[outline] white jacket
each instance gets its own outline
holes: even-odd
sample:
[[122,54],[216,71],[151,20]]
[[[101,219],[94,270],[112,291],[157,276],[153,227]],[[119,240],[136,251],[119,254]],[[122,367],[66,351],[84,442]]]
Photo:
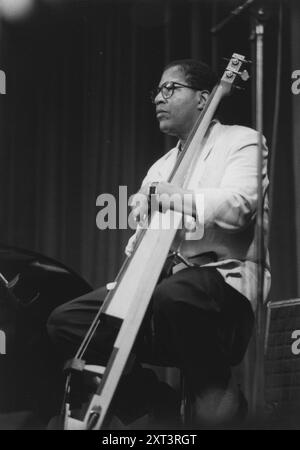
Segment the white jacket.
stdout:
[[[205,143],[188,186],[192,190],[197,194],[197,227],[204,230],[203,235],[200,239],[195,240],[187,233],[180,250],[184,256],[191,256],[209,252],[215,252],[217,256],[217,262],[203,265],[208,266],[215,266],[227,282],[249,299],[254,310],[256,306],[256,292],[257,270],[255,242],[255,218],[257,207],[257,175],[258,133],[253,129],[241,126],[228,126],[215,122],[210,129]],[[154,181],[167,181],[178,155],[178,147],[175,147],[151,166],[142,184]],[[264,139],[263,154],[263,189],[265,194],[268,185],[267,168],[267,158],[268,152]],[[264,296],[266,300],[270,287],[270,275],[269,258],[267,253],[264,282]],[[266,242],[268,226],[268,207],[266,195],[264,218],[264,236]]]

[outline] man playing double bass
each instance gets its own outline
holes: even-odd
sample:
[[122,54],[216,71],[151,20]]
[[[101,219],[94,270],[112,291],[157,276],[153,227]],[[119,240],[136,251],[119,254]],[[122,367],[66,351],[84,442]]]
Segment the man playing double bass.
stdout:
[[[151,167],[141,186],[140,193],[145,194],[145,202],[136,202],[132,213],[138,222],[148,212],[148,193],[155,193],[162,212],[170,207],[168,197],[176,194],[186,201],[171,206],[176,209],[184,206],[183,213],[193,217],[194,231],[203,228],[200,239],[189,239],[188,234],[179,247],[183,259],[174,258],[166,276],[162,276],[154,291],[134,348],[135,361],[120,382],[114,401],[115,412],[123,422],[127,423],[150,410],[159,421],[175,415],[178,407],[177,397],[170,386],[158,381],[152,371],[142,368],[141,361],[181,368],[192,401],[194,423],[215,425],[238,417],[241,412],[242,394],[231,384],[231,368],[243,359],[253,328],[256,293],[255,218],[257,207],[257,170],[258,136],[256,131],[247,127],[222,125],[217,119],[212,121],[205,137],[205,142],[187,190],[175,186],[167,180],[186,141],[216,82],[215,76],[207,65],[196,60],[179,60],[167,64],[153,98],[160,129],[163,133],[178,137],[178,144]],[[48,329],[53,341],[58,345],[66,359],[73,356],[106,295],[106,288],[101,288],[57,308],[49,318]],[[84,358],[91,364],[105,364],[114,334],[111,327],[99,327]],[[263,147],[263,190],[267,190],[267,147]],[[127,256],[133,252],[136,239],[135,235],[129,240],[126,250]],[[265,267],[265,296],[269,288],[269,269]],[[267,211],[265,211],[264,230],[267,231]],[[197,200],[203,198],[203,212]]]

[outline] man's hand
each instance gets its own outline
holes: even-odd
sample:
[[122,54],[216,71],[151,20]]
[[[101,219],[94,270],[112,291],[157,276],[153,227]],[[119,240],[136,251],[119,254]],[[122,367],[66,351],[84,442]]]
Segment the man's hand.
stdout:
[[[157,184],[156,193],[157,197],[156,202],[151,202],[150,205],[156,207],[159,203],[161,212],[167,211],[170,207],[175,210],[184,214],[184,223],[183,225],[185,230],[190,232],[195,230],[196,226],[196,221],[192,214],[194,205],[193,202],[193,195],[192,191],[186,191],[167,182],[160,182]],[[151,183],[145,183],[140,189],[138,193],[133,196],[130,205],[132,208],[131,214],[135,221],[142,226],[148,217],[149,202],[149,198],[148,196]],[[135,233],[129,240],[125,249],[125,254],[130,257],[136,245],[137,234]]]
[[[162,181],[156,184],[156,194],[154,200],[150,202],[151,209],[155,209],[159,206],[159,210],[162,212],[166,212],[168,208],[192,217],[196,217],[196,208],[194,195],[194,191],[183,189],[169,182]],[[132,214],[135,221],[139,223],[143,222],[147,218],[149,205],[149,190],[151,183],[150,181],[142,186],[137,194],[133,198],[133,200],[130,205],[133,206]]]
[[136,223],[141,223],[147,219],[148,215],[148,196],[141,192],[138,192],[138,193],[134,195],[131,201],[130,205],[132,208],[131,214],[133,218]]
[[136,241],[137,236],[136,233],[132,236],[131,236],[129,240],[125,249],[125,253],[128,257],[131,256],[132,252],[133,252],[135,247]]
[[[134,198],[134,200],[137,195],[137,199],[140,203],[134,212],[135,216],[146,209],[146,202],[147,204],[147,209],[150,201],[151,208],[155,209],[159,203],[161,212],[166,212],[170,207],[170,200],[174,199],[174,195],[177,196],[177,204],[179,200],[181,207],[181,201],[182,189],[179,188],[170,183],[163,181],[157,183],[155,191],[156,191],[156,198],[153,203],[149,197],[149,193],[152,182],[149,182],[142,185],[139,191]],[[147,212],[148,213],[148,208]]]

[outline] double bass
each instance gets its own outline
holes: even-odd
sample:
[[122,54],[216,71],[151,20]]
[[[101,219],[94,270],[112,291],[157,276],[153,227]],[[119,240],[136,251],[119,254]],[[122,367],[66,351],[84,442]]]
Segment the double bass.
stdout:
[[[103,428],[107,422],[107,418],[113,397],[132,350],[136,337],[145,314],[152,294],[162,270],[170,249],[182,225],[182,213],[169,209],[163,213],[156,209],[147,220],[148,227],[141,227],[138,232],[134,251],[124,262],[115,280],[114,288],[110,290],[74,358],[67,363],[66,369],[68,373],[62,411],[63,429],[71,429],[94,430]],[[188,189],[191,178],[205,141],[207,130],[222,99],[230,93],[236,79],[240,77],[247,79],[247,72],[241,68],[247,62],[244,56],[234,53],[231,58],[222,77],[211,93],[204,108],[200,114],[169,177],[166,181],[184,189]],[[96,330],[104,322],[111,319],[119,324],[114,343],[106,366],[89,366],[84,363],[84,354]],[[84,411],[80,416],[73,411],[71,402],[72,394],[72,378],[75,372],[91,372],[98,376],[100,381],[95,393],[91,397]]]

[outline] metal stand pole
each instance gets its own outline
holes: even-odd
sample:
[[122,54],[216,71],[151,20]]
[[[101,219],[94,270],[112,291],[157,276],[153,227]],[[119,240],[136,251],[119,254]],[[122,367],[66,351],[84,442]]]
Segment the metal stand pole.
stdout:
[[264,216],[263,168],[263,67],[264,23],[268,18],[268,14],[262,5],[253,1],[246,1],[241,6],[230,12],[229,16],[210,30],[214,34],[218,32],[231,20],[251,5],[251,13],[255,18],[255,30],[253,30],[252,35],[255,39],[256,46],[255,51],[256,65],[255,104],[255,126],[258,132],[257,189],[256,241],[257,279],[257,306],[255,326],[255,346],[256,354],[255,369],[253,383],[253,396],[251,404],[251,412],[256,416],[261,416],[264,412],[264,345],[265,323],[264,296],[264,279],[265,257],[264,232],[263,226]]
[[[257,299],[256,324],[256,360],[254,378],[252,411],[256,416],[263,414],[264,406],[264,339],[265,325],[264,321],[265,317],[264,310],[264,268],[265,262],[263,222],[264,216],[263,170],[263,55],[264,24],[258,20],[255,26],[256,46],[256,128],[258,132],[258,149],[257,172],[257,210],[256,233],[257,276]],[[263,10],[261,14],[263,17]]]

